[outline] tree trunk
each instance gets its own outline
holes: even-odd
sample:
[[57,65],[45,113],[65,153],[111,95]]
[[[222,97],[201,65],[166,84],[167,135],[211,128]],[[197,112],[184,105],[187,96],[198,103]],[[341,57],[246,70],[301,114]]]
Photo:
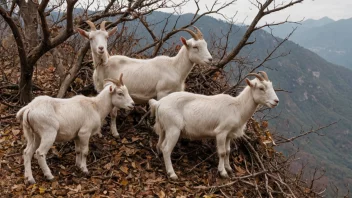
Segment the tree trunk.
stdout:
[[33,49],[38,43],[39,42],[38,21],[38,2],[35,0],[30,0],[26,2],[25,0],[21,0],[19,2],[19,6],[20,10],[19,12],[22,19],[24,23],[24,36],[28,46],[26,46],[29,51]]
[[22,64],[21,62],[21,72],[19,89],[20,95],[20,103],[22,104],[26,104],[30,102],[32,98],[32,81],[33,69],[33,65],[28,65],[28,63],[27,63]]
[[[24,23],[24,38],[26,42],[27,46],[26,45],[27,53],[31,50],[37,45],[39,41],[38,24],[38,2],[35,0],[30,0],[26,2],[25,0],[19,0],[18,3],[20,9],[19,13]],[[21,63],[20,91],[20,103],[25,104],[30,102],[32,98],[32,83],[33,69],[35,65],[27,62],[25,63]]]

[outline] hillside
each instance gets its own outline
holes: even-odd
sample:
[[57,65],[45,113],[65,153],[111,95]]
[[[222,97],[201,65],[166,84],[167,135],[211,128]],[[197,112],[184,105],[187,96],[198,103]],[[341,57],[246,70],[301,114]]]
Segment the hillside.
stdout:
[[299,27],[298,28],[294,35],[289,39],[298,44],[316,53],[325,59],[332,63],[344,66],[348,68],[352,69],[352,62],[351,58],[352,52],[352,48],[350,44],[352,41],[351,35],[352,33],[352,18],[335,21],[325,17],[319,20],[312,20],[310,19],[303,22],[302,21],[302,25],[292,24],[287,24],[273,28],[274,35],[283,38],[295,27]]
[[[272,128],[279,133],[289,137],[296,135],[303,130],[310,130],[312,127],[317,128],[335,121],[339,121],[337,124],[323,131],[326,136],[311,135],[308,139],[297,140],[296,144],[302,152],[302,156],[308,156],[312,166],[317,165],[327,170],[328,181],[337,183],[338,186],[343,187],[343,183],[347,182],[352,183],[352,177],[346,177],[346,175],[352,175],[352,154],[348,151],[352,149],[352,136],[351,134],[352,124],[349,119],[352,117],[352,89],[352,71],[343,67],[331,64],[320,57],[316,54],[292,42],[288,41],[280,48],[274,56],[291,51],[287,56],[275,59],[265,64],[269,69],[267,71],[275,85],[292,93],[286,93],[280,92],[279,95],[281,103],[277,109],[273,113],[281,113],[278,119],[271,120]],[[257,39],[255,44],[247,47],[241,52],[241,56],[248,56],[251,61],[259,58],[258,62],[266,56],[267,50],[273,49],[277,42],[271,35],[264,31],[259,31],[254,34],[250,40]],[[205,17],[196,24],[203,31],[205,38],[209,40],[211,34],[221,35],[220,32],[228,30],[228,24],[210,17]],[[238,33],[231,35],[231,42],[229,48],[237,44],[246,29],[235,26],[234,31]],[[155,21],[166,16],[166,14],[155,12],[147,20]],[[192,15],[186,14],[181,17],[179,21],[180,26],[192,19]],[[162,22],[155,27],[155,32],[159,32],[158,28],[163,28]],[[176,20],[176,16],[169,18],[170,23]],[[179,36],[176,36],[172,41],[177,44]],[[143,32],[142,28],[138,30]],[[232,75],[236,76],[236,72]]]
[[[75,146],[73,141],[62,143],[54,143],[46,157],[55,178],[53,181],[46,181],[36,159],[33,159],[33,175],[38,183],[31,185],[24,184],[23,169],[23,149],[26,143],[20,124],[15,118],[15,113],[22,107],[14,96],[19,92],[10,86],[3,85],[1,91],[1,96],[14,98],[9,105],[5,99],[1,101],[0,108],[2,113],[0,117],[0,156],[1,160],[0,177],[0,197],[59,197],[63,196],[74,197],[215,197],[280,197],[285,195],[295,197],[315,197],[317,189],[305,185],[299,175],[292,174],[288,169],[290,160],[284,157],[281,152],[277,152],[273,147],[267,122],[258,122],[251,119],[248,123],[246,132],[247,136],[236,141],[230,154],[230,161],[235,170],[231,178],[227,179],[220,178],[217,168],[218,160],[216,156],[216,141],[196,141],[180,140],[172,154],[175,170],[181,179],[172,182],[167,176],[162,158],[156,153],[155,148],[158,137],[153,131],[149,122],[138,127],[133,126],[140,113],[133,111],[127,116],[125,111],[120,111],[118,121],[121,140],[115,138],[110,134],[109,118],[105,120],[101,130],[103,137],[93,136],[90,141],[90,150],[87,164],[90,174],[83,174],[75,165]],[[58,88],[56,69],[50,64],[51,60],[41,59],[33,76],[34,84],[40,88],[35,89],[34,96],[47,95],[54,96]],[[82,93],[84,88],[86,95],[96,94],[88,84],[92,84],[92,64],[85,66],[86,71],[79,74],[67,93],[68,97]],[[1,73],[0,78],[8,77],[11,81],[15,82],[20,74],[19,68],[4,62],[0,62]],[[199,74],[208,68],[197,65],[187,82],[188,88],[203,77]],[[222,84],[222,77],[215,81],[210,77],[205,84]],[[215,94],[226,85],[214,89],[204,88]],[[75,49],[65,46],[66,54],[74,53]],[[5,54],[3,59],[8,60],[9,56]],[[200,88],[193,91],[199,92]]]
[[[180,182],[169,183],[164,173],[162,159],[157,157],[153,147],[158,139],[150,129],[134,129],[132,125],[133,118],[121,116],[119,122],[131,121],[121,128],[121,140],[112,139],[106,123],[103,130],[103,138],[94,137],[91,150],[93,155],[88,163],[93,175],[88,179],[83,179],[75,173],[71,173],[74,163],[73,143],[58,144],[48,158],[59,181],[51,183],[43,183],[26,188],[23,184],[23,174],[21,152],[23,148],[24,139],[18,124],[14,118],[17,106],[9,107],[5,105],[9,114],[0,122],[5,123],[1,142],[0,156],[4,165],[0,170],[1,179],[0,186],[6,186],[6,193],[19,192],[26,192],[29,196],[42,191],[57,196],[71,193],[77,196],[99,192],[111,196],[122,196],[129,192],[129,196],[157,196],[156,194],[190,195],[205,196],[214,191],[203,187],[224,184],[217,176],[216,157],[210,158],[214,145],[210,142],[203,144],[196,142],[192,144],[180,141],[175,157],[178,173],[182,173],[185,179]],[[281,103],[276,109],[270,110],[269,123],[270,130],[276,138],[280,135],[287,137],[297,136],[301,131],[307,131],[338,121],[340,122],[320,132],[320,136],[313,134],[276,148],[264,147],[260,141],[266,127],[261,123],[261,131],[256,135],[253,123],[249,124],[248,134],[252,135],[250,144],[260,151],[260,157],[265,158],[267,165],[280,164],[281,168],[274,170],[287,171],[281,154],[274,150],[280,150],[289,155],[293,149],[300,149],[298,163],[308,163],[309,168],[319,167],[328,171],[322,182],[325,186],[334,183],[343,192],[346,184],[352,184],[352,145],[352,124],[349,120],[352,116],[352,71],[324,60],[318,55],[288,40],[272,57],[291,52],[286,56],[274,59],[264,64],[261,69],[266,70],[275,87],[283,89],[289,92],[277,92]],[[245,47],[238,57],[248,62],[240,65],[246,73],[254,65],[259,64],[281,39],[273,37],[265,31],[261,30],[253,34],[249,41],[256,41],[253,45]],[[220,20],[205,16],[195,24],[203,33],[212,54],[216,57],[217,49],[212,44],[228,30],[229,25]],[[246,147],[234,150],[232,158],[236,169],[236,176],[240,177],[254,168],[258,171],[263,168],[253,164],[253,154],[243,140],[238,142],[238,147]],[[187,14],[179,17],[160,12],[154,12],[147,17],[148,22],[154,22],[152,29],[156,34],[160,35],[165,25],[165,18],[169,17],[165,31],[171,30],[177,20],[180,27],[192,20],[193,15]],[[39,67],[34,76],[34,83],[43,86],[43,90],[50,90],[50,92],[34,92],[39,95],[54,95],[58,87],[55,81],[54,67]],[[124,29],[135,34],[132,48],[140,48],[151,42],[151,38],[141,23],[135,22],[126,22]],[[81,72],[78,78],[72,84],[68,96],[75,95],[91,83],[91,67],[86,66],[87,72]],[[226,186],[226,192],[231,196],[241,196],[241,192],[248,197],[254,197],[256,185],[247,183],[251,188],[243,188],[243,183],[235,181],[234,185]],[[233,48],[245,32],[245,27],[234,25],[228,48]],[[162,45],[180,46],[179,36],[191,37],[183,31]],[[238,76],[237,63],[233,63],[226,68],[227,74],[233,80]],[[328,19],[318,22],[309,21],[316,28],[336,23]],[[4,72],[19,76],[18,67],[12,67]],[[37,178],[43,178],[38,166],[35,164]],[[280,157],[279,161],[272,161],[271,152]],[[265,183],[263,178],[259,184],[260,189],[265,189]],[[285,179],[292,181],[289,173]],[[13,89],[8,95],[17,94]],[[296,171],[297,165],[293,165],[292,171]],[[166,50],[159,50],[167,54],[171,53]],[[327,192],[331,195],[330,187]],[[217,189],[218,194],[223,193]]]

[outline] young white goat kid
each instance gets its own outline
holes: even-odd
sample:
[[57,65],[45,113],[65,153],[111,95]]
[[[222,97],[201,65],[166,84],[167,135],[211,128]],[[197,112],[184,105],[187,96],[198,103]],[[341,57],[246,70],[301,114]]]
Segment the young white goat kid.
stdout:
[[258,105],[265,105],[274,109],[278,104],[279,100],[273,88],[272,83],[268,78],[265,72],[260,72],[263,76],[252,73],[247,76],[256,76],[254,80],[245,79],[248,86],[236,97],[232,97],[228,95],[222,94],[212,96],[208,96],[184,92],[179,92],[173,93],[157,101],[152,98],[149,102],[152,112],[156,117],[156,122],[153,128],[159,136],[157,147],[158,152],[162,151],[167,173],[173,179],[178,179],[174,171],[171,160],[170,155],[180,136],[192,139],[198,139],[215,138],[219,157],[218,171],[222,177],[228,177],[228,172],[233,172],[229,163],[230,147],[230,139],[237,138],[243,136],[246,123],[256,111]]
[[[144,104],[153,98],[159,99],[173,92],[184,91],[184,83],[194,64],[209,65],[212,61],[212,57],[207,48],[207,44],[198,28],[194,27],[196,32],[186,29],[179,30],[189,33],[193,37],[188,40],[181,36],[182,47],[175,57],[162,56],[158,56],[152,59],[135,59],[119,55],[109,57],[106,51],[106,47],[107,37],[117,30],[111,30],[108,34],[105,30],[105,22],[101,23],[100,30],[96,30],[96,28],[92,22],[87,21],[91,28],[90,33],[78,28],[77,31],[84,37],[90,39],[91,48],[95,67],[93,78],[95,87],[98,92],[102,90],[102,80],[106,78],[114,78],[122,73],[126,74],[125,83],[129,90],[131,96],[137,104]],[[119,135],[116,129],[116,120],[117,112],[115,108],[111,113],[111,129],[113,136],[118,137]]]
[[49,180],[54,178],[46,162],[46,154],[54,142],[65,142],[73,139],[75,143],[76,157],[76,164],[84,173],[88,173],[86,162],[89,146],[89,140],[92,135],[100,133],[101,123],[102,121],[114,107],[118,108],[131,109],[134,107],[134,103],[128,92],[127,87],[122,83],[122,74],[119,81],[108,79],[103,90],[95,97],[76,96],[69,99],[60,99],[47,96],[40,96],[35,98],[31,103],[20,109],[16,116],[18,120],[22,123],[25,137],[27,141],[27,146],[23,153],[25,172],[25,178],[29,184],[35,183],[32,173],[31,166],[31,160],[34,153],[45,176]]

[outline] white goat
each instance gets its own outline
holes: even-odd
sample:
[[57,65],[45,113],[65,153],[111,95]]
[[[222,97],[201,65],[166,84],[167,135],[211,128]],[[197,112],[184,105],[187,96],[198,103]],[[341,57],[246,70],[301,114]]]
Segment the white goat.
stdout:
[[256,111],[258,105],[265,105],[272,108],[278,105],[279,100],[273,88],[272,84],[269,80],[265,72],[260,72],[263,76],[252,73],[247,76],[257,76],[254,80],[245,79],[248,86],[236,97],[232,97],[228,95],[222,94],[212,96],[208,96],[184,92],[179,92],[173,93],[157,101],[152,98],[149,102],[152,111],[152,115],[156,115],[156,122],[153,128],[159,136],[157,147],[158,152],[162,151],[167,173],[173,180],[178,178],[174,171],[170,157],[171,153],[177,142],[180,136],[192,139],[198,139],[215,138],[219,157],[218,171],[222,177],[228,177],[228,172],[233,172],[229,163],[230,147],[230,139],[237,138],[243,136],[246,123]]
[[[198,28],[194,27],[196,32],[186,29],[179,30],[188,32],[193,38],[188,40],[183,37],[180,38],[183,46],[175,57],[162,56],[158,56],[152,59],[135,59],[124,56],[117,55],[109,57],[106,49],[107,37],[116,30],[111,30],[108,34],[105,30],[105,21],[100,26],[100,30],[96,30],[96,28],[92,22],[87,21],[91,28],[90,33],[78,28],[77,31],[86,38],[90,39],[90,43],[95,67],[93,78],[95,87],[98,92],[102,89],[102,80],[106,78],[114,78],[122,73],[126,74],[125,83],[129,89],[132,99],[138,104],[144,104],[153,98],[159,99],[173,92],[184,91],[184,83],[194,64],[209,65],[212,61],[212,57],[207,48],[207,44]],[[116,121],[117,111],[115,108],[111,113],[111,129],[113,136],[118,137],[119,135],[116,128]]]
[[25,137],[27,141],[27,146],[23,153],[25,172],[25,178],[27,182],[31,184],[35,183],[32,173],[31,166],[31,160],[34,153],[45,176],[49,181],[54,178],[46,162],[46,154],[54,142],[65,142],[73,139],[75,143],[76,157],[76,164],[84,173],[88,173],[86,162],[89,146],[89,140],[92,135],[99,133],[102,121],[114,107],[128,109],[134,108],[134,103],[128,92],[127,88],[123,83],[121,74],[120,81],[116,80],[108,79],[104,89],[95,97],[76,96],[69,99],[60,99],[47,96],[41,96],[37,97],[30,103],[17,112],[16,118],[22,123]]

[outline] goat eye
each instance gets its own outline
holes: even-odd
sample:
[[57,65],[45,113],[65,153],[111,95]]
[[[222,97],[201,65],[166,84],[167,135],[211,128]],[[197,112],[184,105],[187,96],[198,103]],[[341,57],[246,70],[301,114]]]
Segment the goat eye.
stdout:
[[122,93],[118,93],[119,96],[124,96],[124,94]]
[[194,46],[193,49],[198,49],[198,47],[196,46]]
[[262,91],[264,91],[264,88],[258,88]]

